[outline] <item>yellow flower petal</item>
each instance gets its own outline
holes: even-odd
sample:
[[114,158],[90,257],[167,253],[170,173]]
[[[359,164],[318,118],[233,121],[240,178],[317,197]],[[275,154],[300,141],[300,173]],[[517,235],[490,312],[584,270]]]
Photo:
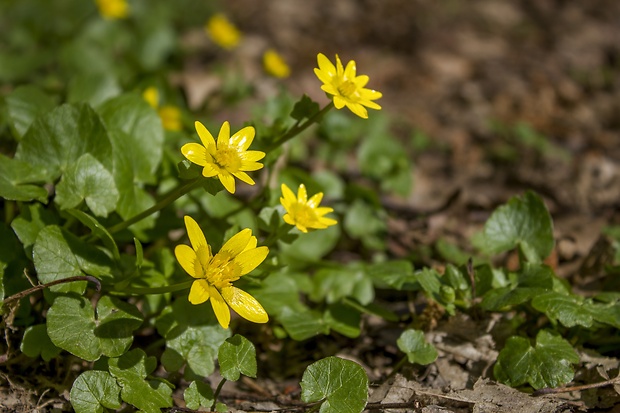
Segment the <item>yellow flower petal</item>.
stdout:
[[234,176],[240,180],[250,185],[254,185],[255,183],[255,181],[247,174],[244,172],[241,171],[233,173],[233,177]]
[[193,218],[189,216],[185,216],[184,219],[189,239],[193,249],[196,251],[201,246],[208,247],[205,236],[201,229],[197,223]]
[[254,127],[249,126],[242,129],[230,137],[230,144],[238,147],[242,151],[247,151],[253,140],[255,136],[255,131]]
[[235,192],[235,182],[234,178],[230,173],[226,172],[220,172],[218,175],[219,180],[220,180],[224,187],[229,193],[234,194]]
[[216,145],[215,141],[212,135],[202,123],[196,120],[195,124],[195,128],[203,145],[206,147],[204,148],[209,148],[210,146],[215,147]]
[[321,201],[323,197],[323,193],[321,192],[319,192],[311,197],[308,201],[307,203],[310,207],[315,208],[317,208]]
[[242,171],[254,171],[262,169],[264,165],[260,163],[242,160],[241,165],[239,169]]
[[320,53],[317,55],[317,59],[320,71],[331,77],[335,76],[337,71],[336,72],[336,68],[332,63],[324,54]]
[[294,202],[298,199],[297,198],[290,188],[285,184],[283,184],[285,183],[281,184],[281,189],[284,199],[289,202],[289,203]]
[[230,133],[230,125],[228,121],[225,121],[222,125],[219,132],[217,140],[218,149],[219,148],[223,145],[227,146],[229,145]]
[[344,71],[344,77],[349,80],[354,80],[356,76],[356,65],[355,61],[351,60],[352,61],[349,61]]
[[200,304],[205,302],[210,299],[209,289],[209,285],[206,280],[202,279],[198,279],[193,282],[189,293],[188,300],[193,304]]
[[304,184],[300,184],[299,189],[298,187],[297,202],[305,204],[307,201],[307,192]]
[[235,258],[235,262],[239,264],[242,268],[241,274],[243,275],[247,274],[260,265],[265,259],[269,253],[269,249],[265,246],[260,247],[248,250],[242,252]]
[[226,251],[231,254],[231,256],[235,257],[241,253],[246,247],[250,241],[253,232],[249,229],[244,229],[235,235],[225,242],[220,251]]
[[207,163],[207,152],[204,146],[197,143],[189,143],[182,146],[181,151],[184,156],[191,162],[196,164],[200,166],[205,166]]
[[256,323],[265,323],[269,320],[267,313],[256,299],[246,292],[245,292],[233,286],[222,289],[222,295],[224,299],[233,310],[242,317],[249,321]]
[[229,325],[231,316],[228,306],[216,288],[212,286],[209,286],[209,292],[211,299],[211,303],[215,314],[218,321],[223,328],[227,329]]
[[177,259],[179,263],[182,267],[190,276],[194,277],[196,276],[194,268],[196,258],[196,254],[193,249],[186,245],[177,245],[174,251]]
[[367,111],[361,104],[357,103],[347,103],[346,105],[353,113],[362,118],[367,119],[368,115]]
[[205,165],[202,171],[202,175],[209,178],[217,175],[220,173],[220,169],[218,168],[213,164],[209,163]]
[[[240,154],[240,158],[244,161],[251,162],[255,162],[260,160],[264,158],[266,154],[264,153],[266,152],[258,151],[246,151]],[[258,164],[261,168],[262,168],[262,164]]]

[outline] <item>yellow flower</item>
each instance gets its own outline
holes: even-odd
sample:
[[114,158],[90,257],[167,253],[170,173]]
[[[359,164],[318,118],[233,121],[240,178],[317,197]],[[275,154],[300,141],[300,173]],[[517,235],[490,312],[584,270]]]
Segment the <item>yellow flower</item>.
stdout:
[[261,169],[264,165],[258,162],[266,155],[261,151],[247,151],[255,136],[255,129],[250,126],[244,128],[230,137],[230,124],[226,121],[222,125],[216,142],[211,134],[202,123],[195,121],[195,127],[202,144],[194,143],[185,144],[181,149],[184,156],[193,163],[203,167],[202,175],[206,177],[217,177],[228,192],[235,193],[235,177],[242,181],[251,185],[255,183],[245,171],[255,171]]
[[157,88],[151,86],[144,90],[143,94],[142,95],[143,99],[152,107],[155,109],[157,109],[159,105],[159,93],[157,89]]
[[177,107],[169,105],[164,105],[158,110],[158,114],[162,122],[162,124],[165,130],[178,131],[182,129],[181,116],[181,112]]
[[212,16],[207,22],[205,26],[205,30],[207,33],[216,44],[225,49],[232,49],[236,47],[240,41],[241,35],[240,31],[227,19],[225,15],[219,13]]
[[161,120],[163,126],[165,130],[178,131],[182,129],[181,116],[181,112],[177,107],[170,105],[165,105],[159,108],[159,93],[157,88],[151,86],[144,90],[142,96],[149,104],[152,107],[156,110]]
[[254,323],[267,323],[268,315],[259,302],[249,294],[235,287],[231,283],[252,271],[265,260],[269,251],[266,246],[257,247],[257,239],[253,236],[250,229],[245,229],[232,237],[225,243],[217,254],[213,255],[202,231],[194,219],[185,215],[184,220],[191,245],[178,245],[175,249],[175,256],[184,270],[195,279],[191,287],[188,299],[193,304],[201,304],[210,299],[215,314],[218,321],[223,328],[228,328],[231,319],[229,307],[242,317]]
[[126,18],[129,13],[129,8],[128,4],[126,0],[96,0],[96,2],[100,15],[106,19],[119,19]]
[[334,105],[338,110],[346,106],[355,114],[362,118],[368,118],[366,107],[379,110],[382,107],[372,101],[382,97],[382,93],[364,87],[368,82],[370,78],[366,75],[356,76],[356,66],[355,61],[349,61],[344,69],[338,54],[336,57],[336,66],[323,54],[319,53],[317,57],[319,68],[314,69],[315,74],[323,83],[321,89],[327,93],[333,95]]
[[289,67],[282,57],[282,56],[272,49],[268,49],[263,56],[263,64],[266,72],[271,75],[278,78],[287,78],[290,74],[290,69]]
[[317,193],[308,200],[306,188],[302,183],[299,187],[297,197],[295,195],[288,186],[282,183],[281,188],[283,197],[280,198],[280,202],[284,207],[287,213],[283,217],[284,221],[290,225],[294,225],[302,232],[307,233],[309,229],[323,229],[329,226],[337,224],[337,220],[323,217],[334,210],[328,207],[318,207],[321,201],[324,193]]

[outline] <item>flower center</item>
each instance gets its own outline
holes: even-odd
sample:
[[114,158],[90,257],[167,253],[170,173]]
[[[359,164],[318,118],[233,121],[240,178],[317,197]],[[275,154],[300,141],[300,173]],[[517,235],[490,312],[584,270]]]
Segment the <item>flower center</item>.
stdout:
[[235,147],[225,146],[218,149],[214,157],[216,164],[222,168],[230,172],[234,172],[238,171],[241,165],[241,159],[239,158],[239,154]]
[[206,273],[206,278],[209,283],[220,290],[225,287],[230,285],[230,283],[240,278],[242,269],[241,266],[234,262],[230,253],[226,251],[221,251],[213,257],[209,265],[209,269]]
[[337,88],[338,92],[344,97],[351,97],[356,93],[357,89],[355,83],[350,80],[345,80],[344,82],[340,84]]
[[310,223],[317,220],[317,217],[315,212],[312,208],[305,204],[297,203],[291,206],[291,214],[296,222],[300,222],[302,225],[306,226]]

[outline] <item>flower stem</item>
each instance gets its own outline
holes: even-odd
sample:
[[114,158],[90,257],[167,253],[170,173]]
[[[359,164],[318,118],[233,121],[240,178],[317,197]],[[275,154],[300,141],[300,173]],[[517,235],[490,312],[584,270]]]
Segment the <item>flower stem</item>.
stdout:
[[177,291],[183,290],[191,287],[193,280],[188,281],[176,284],[158,287],[126,287],[121,290],[123,291],[114,291],[119,293],[140,295],[149,294],[160,294]]
[[277,140],[268,147],[264,151],[269,152],[279,147],[293,138],[302,132],[306,129],[313,124],[318,122],[326,113],[334,107],[333,101],[310,117],[305,122],[301,124],[297,123],[283,135]]
[[202,183],[201,177],[199,177],[191,180],[167,193],[161,200],[151,207],[136,215],[131,218],[124,221],[109,228],[108,231],[110,234],[118,232],[138,222],[156,212],[162,209],[187,193],[196,188]]
[[218,386],[214,394],[214,400],[210,410],[213,411],[215,411],[217,402],[217,400],[224,384],[227,381],[226,378],[222,378],[222,379],[218,385]]

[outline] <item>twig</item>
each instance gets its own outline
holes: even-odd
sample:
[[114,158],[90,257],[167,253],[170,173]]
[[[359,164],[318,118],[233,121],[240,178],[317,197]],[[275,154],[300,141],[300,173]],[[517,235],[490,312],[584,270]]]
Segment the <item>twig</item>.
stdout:
[[96,290],[99,291],[101,290],[101,285],[100,281],[96,278],[92,276],[85,275],[83,276],[78,276],[70,277],[49,282],[50,283],[40,284],[36,285],[28,289],[15,294],[7,298],[3,302],[3,304],[10,304],[11,302],[20,300],[25,297],[37,291],[56,285],[69,282],[82,281],[90,281],[96,285]]
[[553,388],[543,388],[535,391],[531,394],[534,396],[538,396],[552,394],[556,394],[575,391],[580,391],[595,388],[604,387],[616,384],[620,384],[620,376],[615,378],[607,380],[602,382],[582,385],[578,386],[565,387]]

